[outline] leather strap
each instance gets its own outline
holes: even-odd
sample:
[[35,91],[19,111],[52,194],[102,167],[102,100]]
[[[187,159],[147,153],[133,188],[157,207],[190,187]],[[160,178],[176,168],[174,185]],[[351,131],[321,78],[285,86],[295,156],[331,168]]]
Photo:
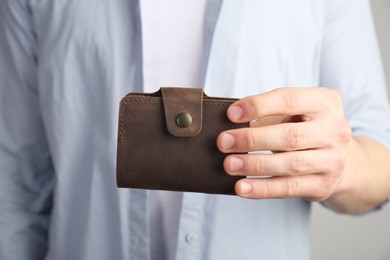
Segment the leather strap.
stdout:
[[[202,113],[203,93],[203,89],[197,88],[161,88],[161,93],[164,109],[166,123],[168,132],[172,135],[178,137],[193,137],[197,135],[201,132],[202,128]],[[178,118],[182,113],[189,114],[192,121],[187,127],[180,127],[177,122]]]

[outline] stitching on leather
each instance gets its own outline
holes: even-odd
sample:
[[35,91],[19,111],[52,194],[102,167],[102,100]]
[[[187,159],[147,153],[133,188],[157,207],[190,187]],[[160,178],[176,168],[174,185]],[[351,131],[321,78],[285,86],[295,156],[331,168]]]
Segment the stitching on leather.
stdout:
[[128,99],[123,99],[121,103],[120,111],[120,115],[119,132],[119,143],[122,144],[123,142],[123,130],[125,109],[124,108],[128,101]]
[[131,96],[124,98],[121,103],[120,112],[119,134],[119,144],[122,144],[124,139],[124,125],[125,111],[125,107],[127,103],[131,101],[135,102],[150,103],[156,103],[160,102],[159,98],[155,98],[151,97],[146,98]]
[[[161,98],[159,97],[145,97],[147,98],[134,96],[130,96],[124,98],[121,103],[120,109],[120,113],[119,134],[119,144],[122,144],[124,139],[124,128],[125,108],[126,104],[131,101],[133,102],[150,103],[157,103],[161,102]],[[203,105],[208,106],[215,106],[226,107],[231,105],[231,103],[224,103],[206,100],[203,100]]]
[[204,100],[203,105],[208,106],[219,106],[223,107],[231,105],[231,103],[215,103],[212,101],[205,101]]
[[131,100],[132,101],[146,103],[158,103],[160,102],[160,98],[158,97],[150,97],[146,98],[133,96],[130,96],[123,99],[127,102]]

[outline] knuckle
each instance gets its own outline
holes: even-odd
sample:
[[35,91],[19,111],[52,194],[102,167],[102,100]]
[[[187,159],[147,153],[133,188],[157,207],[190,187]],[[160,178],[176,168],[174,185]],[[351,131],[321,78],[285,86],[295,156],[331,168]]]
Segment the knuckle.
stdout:
[[349,124],[344,120],[346,119],[341,119],[333,122],[332,125],[336,125],[338,127],[329,128],[331,134],[330,135],[332,139],[332,142],[334,147],[345,146],[349,144],[349,143],[352,139],[352,130]]
[[255,194],[255,197],[258,198],[271,198],[273,197],[272,190],[273,192],[272,182],[268,180],[258,180],[260,181],[256,181],[252,182],[253,188],[253,194]]
[[254,164],[254,165],[253,169],[254,168],[256,176],[257,175],[261,175],[264,171],[264,162],[262,158],[263,157],[258,157],[260,158],[257,158],[253,164]]
[[254,97],[253,97],[248,100],[248,101],[249,106],[251,107],[255,117],[260,117],[263,113],[263,106],[261,105],[261,101]]
[[293,156],[291,156],[290,163],[290,171],[292,175],[299,175],[306,171],[309,165],[309,162],[307,158],[301,156],[295,155]]
[[286,145],[289,150],[294,150],[298,149],[304,144],[305,136],[304,132],[298,127],[294,125],[291,126],[287,128],[287,136]]
[[298,92],[288,89],[282,89],[284,90],[283,95],[283,99],[287,109],[293,109],[300,105],[301,99],[301,98]]
[[321,181],[319,186],[317,190],[317,196],[318,200],[324,200],[330,197],[333,191],[335,182],[334,178],[330,178],[329,176],[324,175],[321,179]]
[[345,167],[345,160],[342,158],[337,158],[334,163],[334,169],[336,173],[341,173],[341,172]]
[[294,197],[298,195],[300,191],[300,186],[299,181],[295,178],[289,178],[286,183],[287,187],[286,188],[286,192],[285,196],[288,197]]
[[244,148],[246,147],[242,147],[242,149],[247,150],[251,150],[255,149],[256,145],[256,139],[254,134],[252,130],[251,132],[251,129],[247,129],[247,130],[244,135],[246,146],[247,149]]
[[264,191],[263,189],[264,195],[265,198],[271,197],[272,193],[272,184],[269,182],[265,182],[264,187]]
[[327,98],[323,100],[325,100],[328,101],[328,105],[332,107],[337,106],[335,107],[339,107],[342,106],[342,102],[341,97],[339,93],[336,89],[330,88],[323,88],[324,94]]
[[334,168],[335,172],[340,173],[343,171],[346,165],[347,157],[347,153],[346,151],[344,152],[340,152],[336,157],[334,160]]
[[344,144],[348,144],[351,141],[352,137],[352,130],[350,126],[347,122],[343,121],[345,122],[341,123],[342,127],[340,127],[339,134],[340,141]]

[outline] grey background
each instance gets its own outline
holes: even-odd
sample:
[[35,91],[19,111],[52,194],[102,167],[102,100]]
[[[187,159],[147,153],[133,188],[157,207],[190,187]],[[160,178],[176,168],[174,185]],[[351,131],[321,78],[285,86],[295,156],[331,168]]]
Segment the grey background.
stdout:
[[[390,260],[390,208],[383,211],[366,216],[356,217],[342,215],[338,215],[326,209],[318,204],[313,204],[311,230],[311,259],[318,260]],[[371,0],[375,23],[384,66],[389,95],[390,93],[390,0]]]

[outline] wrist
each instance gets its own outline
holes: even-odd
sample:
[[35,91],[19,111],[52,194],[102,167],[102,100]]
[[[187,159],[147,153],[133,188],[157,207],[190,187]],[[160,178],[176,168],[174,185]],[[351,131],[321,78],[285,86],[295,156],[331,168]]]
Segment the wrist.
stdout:
[[390,167],[390,154],[388,150],[379,143],[371,139],[363,137],[354,137],[349,144],[347,162],[339,182],[333,194],[328,199],[324,201],[324,204],[336,212],[348,214],[359,214],[376,209],[388,200],[390,193],[390,175],[388,171]]

